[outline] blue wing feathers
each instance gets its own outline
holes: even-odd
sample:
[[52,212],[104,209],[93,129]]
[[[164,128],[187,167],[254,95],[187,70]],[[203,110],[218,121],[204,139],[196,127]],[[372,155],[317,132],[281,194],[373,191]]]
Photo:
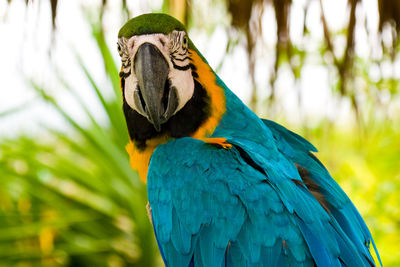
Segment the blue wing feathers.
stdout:
[[[316,151],[314,146],[303,138],[270,121],[264,121],[262,132],[264,143],[256,139],[247,139],[225,129],[217,129],[215,135],[224,133],[229,142],[243,149],[249,156],[264,172],[259,171],[247,164],[235,147],[229,150],[219,149],[192,138],[182,138],[171,141],[157,148],[151,158],[148,176],[148,195],[153,214],[154,228],[166,266],[182,267],[193,266],[221,267],[252,266],[369,266],[372,259],[366,246],[372,239],[368,229],[351,202],[322,165],[309,151]],[[308,170],[312,179],[318,183],[329,204],[330,212],[326,212],[304,185],[294,163],[297,163]]]
[[299,219],[299,225],[302,232],[306,240],[309,249],[317,266],[340,266],[340,264],[338,258],[333,258],[331,253],[327,250],[325,245],[321,240],[322,236],[318,237],[310,228],[303,222]]
[[175,208],[173,208],[172,213],[172,218],[174,227],[172,229],[171,233],[171,237],[172,243],[179,253],[185,255],[190,253],[191,245],[191,234],[185,229],[186,227],[178,218]]
[[222,266],[224,259],[225,252],[229,241],[225,239],[224,245],[218,244],[218,242],[215,237],[219,235],[223,232],[223,229],[218,229],[213,224],[203,227],[199,235],[200,236],[199,240],[199,244],[201,253],[201,259],[204,266]]
[[[354,244],[355,243],[359,251],[372,262],[374,262],[365,244],[373,243],[380,265],[382,265],[379,255],[372,238],[369,230],[357,210],[353,204],[337,183],[333,180],[328,172],[321,162],[312,154],[308,151],[316,151],[312,144],[300,136],[288,130],[282,126],[274,122],[267,120],[262,120],[267,127],[271,130],[275,139],[279,139],[278,148],[282,153],[289,157],[295,162],[308,169],[312,177],[320,187],[323,194],[329,203],[331,213],[342,229]],[[291,144],[290,150],[284,146],[283,138]]]

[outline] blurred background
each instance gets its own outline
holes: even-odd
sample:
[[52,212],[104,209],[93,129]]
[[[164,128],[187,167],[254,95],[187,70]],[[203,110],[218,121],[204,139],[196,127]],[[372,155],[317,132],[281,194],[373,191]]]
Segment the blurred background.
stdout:
[[261,117],[272,119],[303,135],[320,150],[318,156],[353,201],[370,228],[385,266],[400,266],[400,84],[399,36],[400,32],[400,2],[396,0],[104,0],[67,1],[47,0],[0,0],[0,266],[163,266],[146,212],[146,188],[130,168],[124,148],[128,141],[118,80],[119,59],[116,47],[118,29],[130,18],[148,12],[162,12],[172,14],[187,25],[191,39],[228,86]]

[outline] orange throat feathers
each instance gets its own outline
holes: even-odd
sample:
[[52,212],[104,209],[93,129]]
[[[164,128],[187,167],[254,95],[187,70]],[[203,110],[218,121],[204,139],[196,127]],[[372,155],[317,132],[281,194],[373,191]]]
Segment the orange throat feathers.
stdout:
[[[190,137],[195,138],[211,144],[225,143],[226,139],[222,138],[208,138],[214,131],[218,125],[222,117],[226,110],[226,101],[224,91],[217,83],[216,76],[212,69],[210,67],[200,56],[195,50],[189,50],[192,64],[196,67],[196,72],[198,76],[196,79],[206,91],[210,100],[210,116],[202,124]],[[126,149],[130,157],[130,164],[133,170],[137,171],[141,180],[145,183],[147,182],[147,174],[151,156],[158,145],[166,143],[170,138],[167,136],[151,139],[146,141],[146,148],[143,150],[139,150],[131,140],[126,147]]]

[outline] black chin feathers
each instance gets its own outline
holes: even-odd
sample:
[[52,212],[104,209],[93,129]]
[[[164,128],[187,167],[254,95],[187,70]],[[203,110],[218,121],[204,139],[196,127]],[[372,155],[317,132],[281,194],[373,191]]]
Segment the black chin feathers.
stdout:
[[[168,121],[161,125],[161,131],[157,132],[151,123],[144,117],[130,107],[127,103],[124,95],[123,110],[125,116],[129,134],[130,137],[138,149],[146,149],[146,140],[165,135],[175,138],[189,136],[195,132],[210,115],[210,100],[204,88],[194,79],[195,88],[192,98],[186,103],[184,107],[169,119]],[[123,92],[124,90],[125,80],[121,78],[121,85]]]

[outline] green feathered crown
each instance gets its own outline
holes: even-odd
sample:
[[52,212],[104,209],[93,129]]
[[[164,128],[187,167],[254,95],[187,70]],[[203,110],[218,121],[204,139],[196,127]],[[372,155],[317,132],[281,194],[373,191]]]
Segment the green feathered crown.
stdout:
[[152,13],[150,14],[144,14],[136,17],[128,21],[120,30],[118,34],[118,38],[122,37],[129,38],[135,35],[139,35],[157,33],[169,34],[174,30],[182,31],[186,31],[185,26],[180,22],[176,19],[168,15],[159,13]]

